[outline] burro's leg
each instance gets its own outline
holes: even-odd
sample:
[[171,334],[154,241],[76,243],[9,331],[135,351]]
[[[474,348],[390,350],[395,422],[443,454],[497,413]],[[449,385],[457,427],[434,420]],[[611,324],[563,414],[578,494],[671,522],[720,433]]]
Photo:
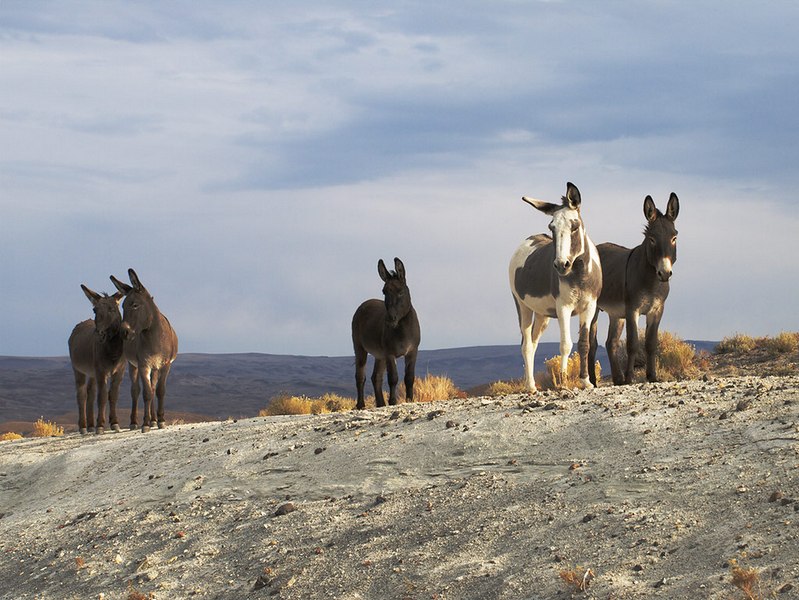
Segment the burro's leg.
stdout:
[[586,310],[579,315],[579,325],[580,329],[579,333],[578,350],[580,361],[580,374],[581,384],[584,389],[595,387],[589,376],[589,370],[591,335],[591,329],[596,309],[596,302],[591,302],[588,306]]
[[386,405],[383,393],[382,383],[386,368],[386,361],[383,359],[379,359],[375,356],[374,366],[371,380],[372,382],[375,395],[375,405],[378,407],[382,407]]
[[625,319],[615,318],[609,315],[609,321],[608,336],[606,342],[606,349],[611,369],[612,380],[615,386],[624,384],[624,374],[617,354],[618,350],[618,344]]
[[87,377],[79,371],[73,369],[75,381],[76,399],[78,407],[78,424],[80,433],[85,435],[88,431],[87,426],[87,416],[86,412],[87,404]]
[[640,314],[637,310],[628,310],[626,314],[626,328],[627,350],[627,362],[624,381],[625,384],[630,384],[634,382],[634,373],[635,361],[640,347],[639,338],[638,321]]
[[131,384],[131,404],[130,423],[129,430],[135,430],[138,428],[138,420],[137,416],[138,400],[141,388],[138,368],[131,363],[129,366],[129,377]]
[[399,378],[397,366],[395,357],[389,356],[386,361],[388,375],[389,393],[389,405],[397,405],[397,387]]
[[171,368],[171,364],[167,364],[160,370],[156,387],[157,409],[156,415],[158,428],[161,429],[165,427],[165,398],[167,381]]
[[152,414],[153,392],[151,381],[152,372],[151,368],[147,366],[139,367],[139,378],[141,385],[143,400],[143,422],[141,430],[144,434],[150,430],[150,415]]
[[570,328],[570,318],[573,310],[571,306],[565,305],[556,305],[556,313],[557,313],[560,331],[561,382],[565,382],[566,378],[568,362],[572,347],[572,342]]
[[356,408],[362,411],[365,407],[364,390],[366,375],[366,368],[368,353],[361,347],[355,347],[355,374],[357,398]]
[[406,394],[406,402],[413,402],[414,398],[415,366],[417,358],[417,350],[413,350],[405,356],[404,363],[404,379]]
[[658,382],[657,371],[658,346],[659,342],[658,337],[659,325],[662,318],[662,310],[658,311],[651,311],[647,314],[646,319],[645,347],[646,353],[646,376],[648,382]]

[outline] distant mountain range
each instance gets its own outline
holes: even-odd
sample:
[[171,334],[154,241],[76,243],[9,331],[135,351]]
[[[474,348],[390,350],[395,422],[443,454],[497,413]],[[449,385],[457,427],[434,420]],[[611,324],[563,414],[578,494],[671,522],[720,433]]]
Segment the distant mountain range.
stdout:
[[[261,354],[188,354],[179,354],[169,379],[166,410],[168,419],[177,414],[201,415],[208,418],[253,417],[274,397],[281,394],[316,396],[329,392],[350,396],[355,396],[353,356],[322,357]],[[31,422],[43,416],[46,420],[71,421],[76,410],[73,376],[68,357],[0,357],[0,430],[9,429],[8,422]],[[523,375],[523,362],[518,344],[419,351],[416,375],[421,377],[428,373],[449,376],[460,389],[468,391],[495,381],[517,379]],[[558,353],[558,343],[541,343],[536,356],[536,370],[540,369],[544,360]],[[120,393],[120,407],[125,414],[130,405],[129,381],[126,374]],[[607,355],[601,346],[597,354],[604,374],[609,373]],[[690,341],[697,349],[712,350],[716,342]]]

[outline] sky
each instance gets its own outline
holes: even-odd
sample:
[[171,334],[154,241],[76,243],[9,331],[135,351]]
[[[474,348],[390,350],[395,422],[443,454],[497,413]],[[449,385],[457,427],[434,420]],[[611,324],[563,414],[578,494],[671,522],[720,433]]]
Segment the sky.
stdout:
[[[62,356],[73,325],[93,315],[79,284],[112,293],[111,274],[125,280],[132,266],[178,332],[181,352],[249,352],[339,356],[351,354],[350,320],[359,303],[382,293],[376,262],[401,257],[422,329],[422,349],[519,343],[519,330],[507,279],[510,256],[526,236],[546,231],[549,219],[520,200],[523,195],[558,202],[570,180],[581,190],[583,219],[592,240],[634,246],[643,241],[643,198],[650,194],[662,210],[672,191],[680,197],[678,256],[661,327],[685,339],[718,340],[733,334],[768,335],[797,330],[799,208],[792,192],[799,182],[799,35],[799,4],[793,2],[524,0],[472,1],[172,1],[1,0],[0,22],[0,355]],[[557,341],[559,328],[553,322],[542,340]]]

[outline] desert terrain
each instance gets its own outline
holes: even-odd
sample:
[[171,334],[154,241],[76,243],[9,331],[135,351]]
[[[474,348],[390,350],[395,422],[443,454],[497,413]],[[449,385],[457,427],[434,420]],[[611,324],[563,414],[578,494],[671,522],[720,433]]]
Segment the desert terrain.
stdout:
[[799,375],[764,376],[758,367],[732,369],[736,376],[709,376],[689,381],[465,399],[315,416],[265,417],[176,425],[160,430],[0,442],[0,597],[33,599],[248,598],[430,599],[701,598],[724,600],[748,597],[733,582],[735,574],[749,573],[756,598],[799,598]]

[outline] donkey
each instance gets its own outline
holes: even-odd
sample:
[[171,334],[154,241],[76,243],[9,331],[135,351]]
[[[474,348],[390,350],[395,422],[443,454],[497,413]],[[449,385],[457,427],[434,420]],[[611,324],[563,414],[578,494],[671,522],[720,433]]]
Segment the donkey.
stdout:
[[[120,386],[124,375],[125,362],[123,354],[122,320],[119,310],[119,303],[123,295],[118,293],[111,296],[98,294],[81,283],[82,290],[94,307],[94,320],[86,320],[76,325],[68,340],[69,353],[74,374],[79,416],[78,425],[81,434],[85,434],[93,427],[96,434],[104,433],[106,402],[110,407],[109,424],[113,430],[119,430],[116,408]],[[96,388],[97,418],[95,423],[93,405]]]
[[[178,351],[178,338],[166,317],[159,311],[152,296],[142,284],[133,269],[127,269],[131,285],[126,284],[111,276],[111,280],[120,292],[124,295],[122,328],[125,341],[125,356],[130,365],[131,392],[132,404],[130,430],[137,429],[137,404],[140,387],[143,391],[143,415],[142,432],[146,432],[157,423],[158,428],[165,427],[164,410],[164,401],[168,376]],[[153,401],[154,395],[158,399],[157,416]]]
[[[645,351],[646,355],[646,377],[649,382],[657,382],[656,361],[658,345],[658,330],[668,294],[673,265],[676,261],[677,231],[674,224],[679,212],[679,201],[677,195],[672,192],[668,201],[665,215],[657,209],[651,196],[646,196],[642,209],[647,220],[642,243],[631,249],[611,243],[603,243],[598,246],[604,279],[604,283],[598,303],[598,308],[591,324],[590,376],[592,383],[596,383],[593,361],[597,350],[596,327],[599,310],[607,312],[610,319],[606,346],[614,384],[632,383],[636,356],[639,349],[638,319],[640,315],[646,315]],[[619,338],[626,321],[627,359],[626,369],[623,374],[616,354]]]
[[389,405],[397,405],[397,392],[398,374],[396,358],[403,355],[405,368],[404,379],[407,401],[412,403],[416,359],[421,337],[419,320],[411,302],[410,294],[406,281],[405,267],[399,258],[394,258],[395,271],[389,272],[381,258],[378,263],[378,273],[385,284],[383,288],[384,300],[372,299],[363,302],[355,312],[352,322],[352,335],[356,365],[357,409],[365,409],[364,396],[365,370],[368,354],[372,354],[375,359],[371,380],[374,388],[376,407],[385,406],[382,385],[384,372],[388,369]]
[[602,285],[602,272],[598,251],[586,232],[580,213],[581,196],[577,187],[569,181],[566,194],[559,205],[524,197],[524,201],[552,217],[549,227],[552,235],[539,234],[530,237],[521,244],[512,257],[509,267],[510,288],[515,302],[522,338],[522,354],[524,359],[526,384],[530,391],[537,391],[534,376],[534,359],[539,339],[548,324],[550,318],[557,317],[560,329],[561,374],[565,373],[572,346],[570,327],[570,316],[579,315],[580,329],[578,347],[580,358],[580,377],[585,388],[591,386],[588,373],[589,329]]

